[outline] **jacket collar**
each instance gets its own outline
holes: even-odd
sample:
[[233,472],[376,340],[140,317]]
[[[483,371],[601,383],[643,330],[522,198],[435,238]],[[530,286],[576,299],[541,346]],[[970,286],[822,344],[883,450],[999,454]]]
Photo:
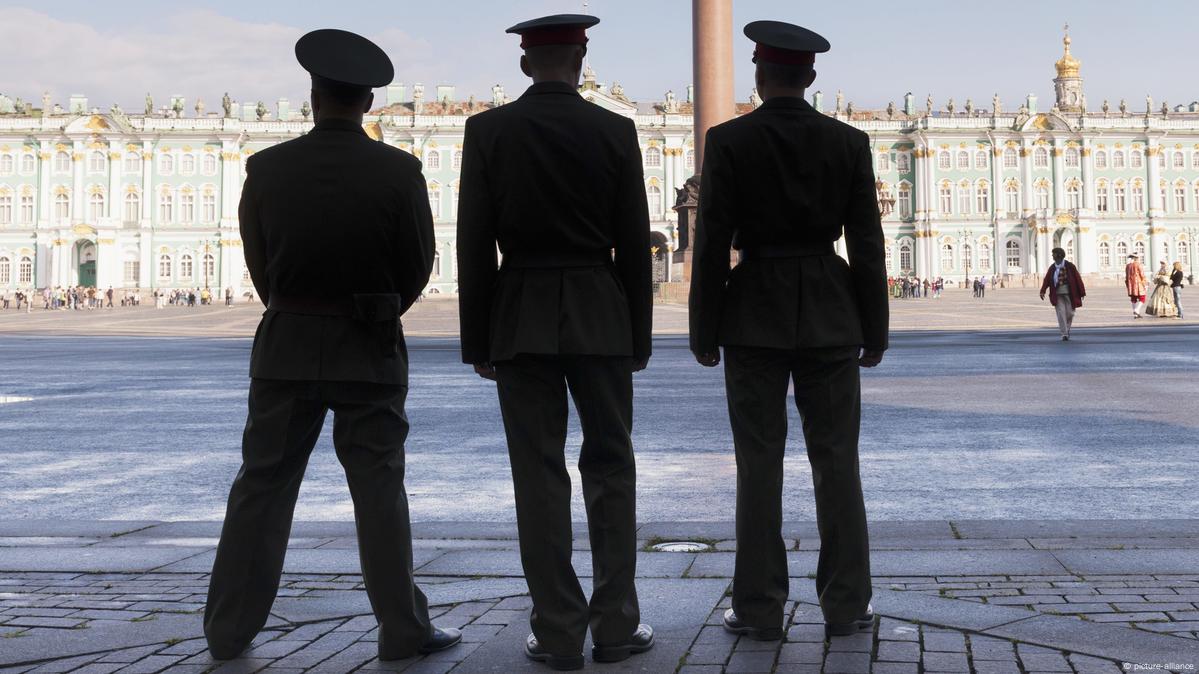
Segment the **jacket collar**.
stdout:
[[577,96],[578,94],[577,88],[565,82],[551,81],[531,84],[521,96],[548,94],[571,94]]
[[814,112],[814,108],[802,98],[796,97],[773,97],[762,104],[759,109],[776,110],[800,110],[806,112]]
[[340,131],[355,132],[364,135],[366,135],[361,126],[353,122],[336,118],[319,120],[314,126],[313,131]]

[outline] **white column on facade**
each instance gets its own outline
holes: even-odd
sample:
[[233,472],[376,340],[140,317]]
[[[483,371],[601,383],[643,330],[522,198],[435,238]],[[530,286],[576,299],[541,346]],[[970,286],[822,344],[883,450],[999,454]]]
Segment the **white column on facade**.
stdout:
[[155,243],[152,227],[152,218],[154,197],[152,190],[152,176],[153,166],[151,141],[142,141],[141,154],[141,211],[140,218],[139,255],[141,271],[141,286],[153,289],[157,287],[157,256],[154,251]]
[[1019,150],[1019,156],[1021,167],[1021,189],[1023,216],[1026,220],[1034,212],[1034,197],[1035,193],[1033,184],[1032,161],[1032,148],[1029,140],[1025,137]]
[[107,230],[98,230],[96,240],[96,286],[98,290],[103,291],[110,287],[116,288],[120,287],[120,275],[122,266],[115,231]]
[[39,288],[53,286],[54,282],[52,266],[53,246],[53,236],[47,232],[37,232],[35,236],[35,268],[34,287]]
[[38,202],[36,220],[38,229],[43,229],[51,226],[51,192],[50,181],[53,164],[53,146],[48,140],[44,140],[40,142],[39,155],[39,179]]
[[662,195],[661,202],[664,213],[669,211],[669,206],[673,201],[670,196],[674,194],[674,188],[676,179],[674,158],[679,149],[663,146],[663,155],[664,181],[662,189]]
[[141,227],[145,229],[151,227],[154,197],[152,190],[153,185],[152,178],[153,163],[152,142],[143,140],[142,149],[142,174]]
[[915,163],[913,192],[915,200],[915,209],[913,223],[916,238],[913,247],[913,270],[924,268],[923,251],[923,232],[927,218],[928,198],[926,193],[927,185],[927,176],[926,165],[929,160],[928,149],[924,144],[917,144],[913,150],[913,159]]
[[927,223],[923,239],[917,241],[918,245],[924,250],[924,262],[917,274],[922,278],[935,278],[940,274],[939,263],[939,246],[937,242],[939,235],[937,224],[940,215],[939,188],[936,175],[939,149],[930,144],[928,161],[926,163],[928,199],[929,207],[926,212]]
[[77,139],[73,144],[72,160],[73,176],[73,184],[71,200],[71,219],[73,223],[83,221],[87,196],[84,189],[84,178],[85,158],[83,142]]
[[1002,150],[993,136],[991,142],[991,214],[990,212],[992,234],[991,257],[992,273],[1001,274],[1006,271],[1002,265],[1004,240],[1000,222],[1003,205],[1002,201],[1005,197],[1002,168]]
[[1064,164],[1064,141],[1060,138],[1055,137],[1053,143],[1051,150],[1052,156],[1052,166],[1054,182],[1053,185],[1054,192],[1053,203],[1056,211],[1063,211],[1068,209],[1069,205],[1065,195]]
[[1093,159],[1089,138],[1084,137],[1082,141],[1082,146],[1080,152],[1081,169],[1083,186],[1082,195],[1082,207],[1088,211],[1095,208],[1095,193]]
[[1158,264],[1162,257],[1160,242],[1160,236],[1166,231],[1159,223],[1164,214],[1165,205],[1162,201],[1160,185],[1160,174],[1159,157],[1162,149],[1155,138],[1149,138],[1146,154],[1146,159],[1148,166],[1148,182],[1147,189],[1150,207],[1149,218],[1149,232],[1150,236],[1148,260],[1143,261],[1149,270],[1156,270]]
[[121,192],[121,179],[123,175],[123,165],[121,147],[119,141],[114,140],[109,143],[108,161],[109,175],[109,182],[108,197],[105,202],[106,215],[114,223],[123,223],[123,200],[124,196]]

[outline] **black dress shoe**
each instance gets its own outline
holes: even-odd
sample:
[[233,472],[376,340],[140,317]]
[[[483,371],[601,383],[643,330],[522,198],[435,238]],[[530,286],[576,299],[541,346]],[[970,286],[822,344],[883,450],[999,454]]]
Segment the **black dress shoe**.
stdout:
[[866,610],[860,617],[853,621],[848,623],[825,623],[825,633],[826,639],[831,636],[842,636],[851,635],[859,631],[870,629],[874,626],[874,616],[871,605],[868,604]]
[[529,659],[547,664],[550,668],[560,671],[578,670],[584,668],[584,658],[582,653],[575,655],[558,655],[550,653],[543,648],[534,634],[530,634],[526,639],[525,654]]
[[781,627],[775,628],[759,628],[746,625],[730,608],[724,613],[723,620],[724,629],[728,632],[745,636],[758,641],[777,641],[783,639],[783,631]]
[[240,656],[247,648],[248,644],[239,647],[237,646],[225,647],[217,645],[209,644],[209,652],[213,660],[231,660]]
[[612,645],[594,645],[592,651],[593,659],[597,662],[609,663],[623,661],[632,655],[646,652],[654,646],[654,633],[652,627],[646,624],[640,624],[627,643]]
[[420,654],[430,654],[446,650],[461,643],[461,630],[454,628],[443,628],[433,627],[432,633],[429,639],[418,649]]

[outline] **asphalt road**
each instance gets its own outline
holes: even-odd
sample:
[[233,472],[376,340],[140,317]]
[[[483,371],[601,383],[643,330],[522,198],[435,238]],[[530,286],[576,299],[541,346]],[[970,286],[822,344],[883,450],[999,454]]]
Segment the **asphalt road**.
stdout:
[[[895,336],[883,366],[863,374],[864,402],[861,466],[868,517],[881,520],[964,518],[1128,518],[1199,517],[1199,414],[1199,328],[1175,323],[1146,329],[1079,329],[1071,343],[1060,343],[1053,331],[918,333]],[[221,519],[227,487],[238,469],[240,433],[244,423],[249,341],[244,339],[0,336],[0,518],[105,519]],[[408,483],[413,520],[511,521],[513,516],[509,466],[493,387],[459,363],[455,341],[410,339],[412,373],[409,403]],[[732,519],[735,471],[720,371],[696,366],[681,337],[658,338],[650,368],[636,377],[635,443],[639,469],[639,517],[646,521]],[[351,506],[327,427],[309,465],[296,514],[302,520],[351,519]],[[797,415],[793,408],[785,481],[785,518],[813,521],[812,486]],[[572,420],[567,462],[577,460],[578,428]],[[584,518],[576,477],[575,519]]]

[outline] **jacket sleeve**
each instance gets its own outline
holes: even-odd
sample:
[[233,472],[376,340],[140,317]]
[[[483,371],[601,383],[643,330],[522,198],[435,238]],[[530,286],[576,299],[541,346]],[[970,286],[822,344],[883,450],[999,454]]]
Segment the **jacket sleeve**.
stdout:
[[622,143],[625,153],[616,212],[617,216],[614,246],[614,265],[625,291],[630,314],[634,358],[641,360],[650,358],[652,346],[652,287],[649,214],[644,182],[641,154],[635,124],[627,119],[623,132],[625,137]]
[[844,229],[849,263],[863,336],[863,347],[872,350],[886,350],[888,345],[889,301],[887,297],[883,231],[877,197],[873,165],[868,138],[862,133],[853,150],[853,168],[849,201],[844,221]]
[[246,178],[243,185],[238,210],[239,226],[245,260],[251,279],[259,298],[264,305],[269,305],[269,285],[266,269],[267,256],[264,237],[258,215],[258,208],[256,168],[256,157],[250,157],[246,164]]
[[407,216],[401,226],[401,245],[400,276],[402,284],[401,296],[402,300],[401,313],[406,312],[416,300],[427,284],[432,268],[435,249],[435,240],[432,215],[425,180],[419,168],[409,176],[404,187],[404,204],[402,212]]
[[1052,269],[1048,270],[1043,278],[1043,282],[1039,292],[1045,292],[1051,289]]
[[692,276],[689,297],[689,317],[690,349],[696,356],[717,351],[720,319],[723,310],[725,287],[730,271],[730,248],[734,232],[733,208],[736,197],[732,160],[726,148],[722,146],[714,128],[706,133],[700,177],[699,206],[696,213],[695,240],[689,243],[692,254]]
[[461,346],[463,363],[476,364],[488,362],[490,358],[490,335],[491,307],[498,268],[495,214],[484,162],[471,120],[467,120],[464,133],[458,208],[457,235],[457,258]]

